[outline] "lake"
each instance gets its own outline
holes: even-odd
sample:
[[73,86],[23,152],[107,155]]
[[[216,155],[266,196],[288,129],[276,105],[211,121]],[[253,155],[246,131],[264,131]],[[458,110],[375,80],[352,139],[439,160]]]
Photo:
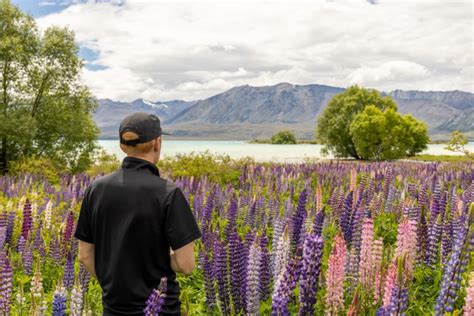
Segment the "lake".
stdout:
[[[318,158],[323,159],[328,158],[332,158],[331,156],[323,157],[320,152],[323,146],[310,144],[286,145],[258,144],[251,144],[245,141],[197,141],[163,140],[161,157],[175,156],[178,154],[182,154],[194,152],[200,152],[208,150],[212,153],[225,154],[235,158],[240,158],[249,156],[258,161],[295,162],[300,162],[307,158]],[[120,149],[118,140],[99,140],[98,142],[109,154],[116,154],[121,161],[126,155]],[[445,144],[430,144],[424,153],[428,154],[443,155],[441,154],[452,155],[462,155],[459,153],[454,153],[444,149]],[[474,152],[474,144],[472,141],[467,147]]]

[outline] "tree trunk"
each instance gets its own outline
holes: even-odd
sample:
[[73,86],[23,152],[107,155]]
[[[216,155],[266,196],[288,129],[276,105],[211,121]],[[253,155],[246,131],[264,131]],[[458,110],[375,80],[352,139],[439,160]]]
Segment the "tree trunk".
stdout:
[[5,175],[8,171],[7,149],[7,141],[6,137],[2,137],[0,151],[0,174]]

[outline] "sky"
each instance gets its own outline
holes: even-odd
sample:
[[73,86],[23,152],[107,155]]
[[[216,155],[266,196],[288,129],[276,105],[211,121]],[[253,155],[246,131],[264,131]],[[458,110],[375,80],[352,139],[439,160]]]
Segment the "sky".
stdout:
[[343,87],[355,84],[388,92],[396,89],[413,90],[458,90],[474,92],[474,3],[470,0],[243,0],[238,1],[126,0],[95,1],[79,0],[11,0],[14,4],[34,16],[41,31],[52,25],[67,26],[73,30],[80,49],[79,53],[86,63],[81,77],[97,97],[123,101],[129,101],[141,98],[154,101],[203,99],[240,85],[264,86],[285,82],[295,84],[320,84]]

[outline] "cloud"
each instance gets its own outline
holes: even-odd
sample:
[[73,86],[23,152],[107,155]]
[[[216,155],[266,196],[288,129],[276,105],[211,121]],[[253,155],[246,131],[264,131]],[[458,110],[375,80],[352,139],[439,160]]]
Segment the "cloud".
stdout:
[[391,61],[375,66],[363,66],[350,73],[348,77],[351,84],[368,85],[376,85],[385,82],[396,82],[410,80],[422,79],[430,75],[430,71],[422,65],[408,61]]
[[442,0],[400,1],[390,0],[368,1],[364,0],[262,1],[257,0],[233,2],[202,0],[198,2],[168,1],[147,1],[87,2],[70,5],[66,10],[37,19],[42,30],[51,25],[66,25],[74,30],[81,47],[95,52],[94,59],[89,61],[96,67],[84,70],[83,79],[97,96],[121,100],[131,100],[141,97],[154,100],[205,98],[237,85],[268,85],[284,82],[299,84],[318,83],[345,87],[355,82],[386,91],[399,88],[430,90],[434,89],[474,91],[473,17],[470,1],[457,1],[446,5]]
[[52,1],[42,1],[37,4],[40,6],[56,6],[57,4],[56,2]]

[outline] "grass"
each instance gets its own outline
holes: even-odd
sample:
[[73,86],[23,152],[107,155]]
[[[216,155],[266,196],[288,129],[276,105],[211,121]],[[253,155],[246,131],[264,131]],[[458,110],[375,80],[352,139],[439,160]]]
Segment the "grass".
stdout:
[[420,155],[415,155],[417,156],[406,158],[409,160],[423,161],[442,162],[474,162],[474,159],[471,158],[465,155],[439,155],[424,154]]

